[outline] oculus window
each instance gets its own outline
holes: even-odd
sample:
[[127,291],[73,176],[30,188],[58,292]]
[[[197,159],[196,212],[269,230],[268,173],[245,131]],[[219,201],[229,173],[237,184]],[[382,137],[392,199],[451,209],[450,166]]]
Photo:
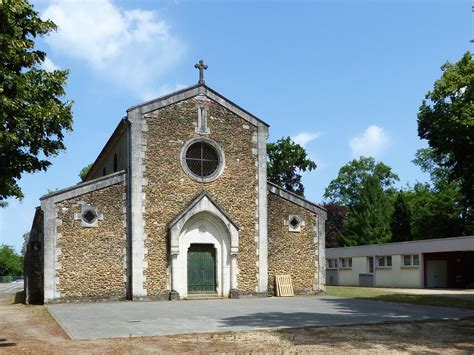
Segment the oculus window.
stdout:
[[193,179],[200,182],[209,182],[215,180],[222,173],[224,166],[224,154],[221,148],[213,141],[207,138],[201,137],[197,137],[187,142],[182,149],[181,158],[181,164],[186,173]]

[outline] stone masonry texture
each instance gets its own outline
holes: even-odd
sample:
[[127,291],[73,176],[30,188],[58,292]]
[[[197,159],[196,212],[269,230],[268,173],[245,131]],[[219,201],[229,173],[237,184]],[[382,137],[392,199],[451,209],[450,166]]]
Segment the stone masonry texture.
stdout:
[[[144,214],[144,226],[146,255],[145,286],[148,296],[159,296],[169,289],[168,275],[169,265],[169,247],[167,225],[203,191],[207,191],[210,195],[239,226],[240,247],[238,257],[239,272],[238,277],[238,289],[244,293],[252,293],[256,291],[258,270],[257,239],[258,208],[257,203],[257,175],[256,136],[257,128],[229,110],[208,99],[192,98],[160,109],[146,115],[148,131],[143,133],[143,137],[146,141],[147,147],[144,159],[144,176],[147,182],[143,189],[145,195]],[[200,133],[215,141],[224,151],[226,164],[222,175],[214,181],[208,183],[196,182],[187,175],[181,166],[180,159],[181,150],[185,142],[199,134],[195,129],[198,117],[198,105],[206,105],[208,109],[208,120],[209,134]]]
[[[309,294],[314,293],[315,274],[317,274],[317,245],[314,241],[315,233],[314,229],[317,224],[317,215],[314,213],[279,196],[269,192],[268,197],[268,251],[269,273],[268,277],[269,283],[268,288],[269,294],[274,294],[274,289],[275,275],[291,275],[294,290],[296,294]],[[304,222],[300,232],[290,232],[288,226],[284,223],[287,221],[290,214],[299,216]]]
[[[124,226],[125,216],[124,212],[125,202],[124,198],[125,190],[124,184],[120,183],[112,186],[57,203],[57,217],[61,222],[57,229],[59,236],[56,247],[60,249],[58,260],[60,267],[56,274],[59,279],[58,288],[61,299],[92,299],[97,298],[120,299],[125,298],[125,279],[126,269],[124,264],[126,243],[125,236],[127,231]],[[81,227],[81,220],[75,218],[74,213],[81,213],[81,204],[90,204],[96,206],[98,212],[103,213],[103,220],[99,220],[96,228]]]

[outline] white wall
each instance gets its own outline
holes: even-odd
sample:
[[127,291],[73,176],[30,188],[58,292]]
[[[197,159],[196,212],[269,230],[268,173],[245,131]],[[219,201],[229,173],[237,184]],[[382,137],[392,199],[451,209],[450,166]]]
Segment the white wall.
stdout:
[[[414,267],[406,267],[402,266],[402,255],[392,255],[392,268],[382,268],[375,266],[375,287],[392,287],[415,288],[420,288],[420,276],[421,278],[420,266]],[[338,285],[359,286],[359,274],[368,274],[368,266],[367,257],[352,257],[352,269],[338,269]]]
[[[356,257],[352,259],[352,269],[339,269],[338,281],[339,285],[344,285],[359,286],[359,274],[368,272],[366,257]],[[340,260],[338,262],[339,268],[341,265]]]
[[392,255],[392,268],[376,268],[375,286],[382,287],[395,287],[420,288],[420,271],[419,267],[406,267],[402,266],[402,255]]

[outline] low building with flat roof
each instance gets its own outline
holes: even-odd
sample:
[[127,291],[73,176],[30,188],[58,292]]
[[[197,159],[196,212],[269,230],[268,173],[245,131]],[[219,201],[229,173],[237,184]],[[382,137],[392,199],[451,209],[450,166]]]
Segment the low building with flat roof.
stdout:
[[422,240],[350,247],[330,248],[326,249],[326,285],[364,286],[373,287],[431,288],[474,288],[474,236]]

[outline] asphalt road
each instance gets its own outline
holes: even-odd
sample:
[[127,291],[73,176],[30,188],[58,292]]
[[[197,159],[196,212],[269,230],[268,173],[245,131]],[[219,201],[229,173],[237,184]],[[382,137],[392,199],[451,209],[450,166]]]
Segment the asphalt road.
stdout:
[[407,321],[437,319],[455,319],[474,316],[474,311],[450,308],[404,304],[325,296],[325,297],[263,298],[232,300],[207,300],[164,302],[125,302],[81,304],[52,304],[47,306],[50,312],[73,339],[113,338],[135,336],[151,336],[190,333],[236,331],[275,328],[314,326],[365,324],[394,321]]
[[2,283],[0,283],[0,294],[11,294],[22,291],[24,287],[23,280],[22,282]]

